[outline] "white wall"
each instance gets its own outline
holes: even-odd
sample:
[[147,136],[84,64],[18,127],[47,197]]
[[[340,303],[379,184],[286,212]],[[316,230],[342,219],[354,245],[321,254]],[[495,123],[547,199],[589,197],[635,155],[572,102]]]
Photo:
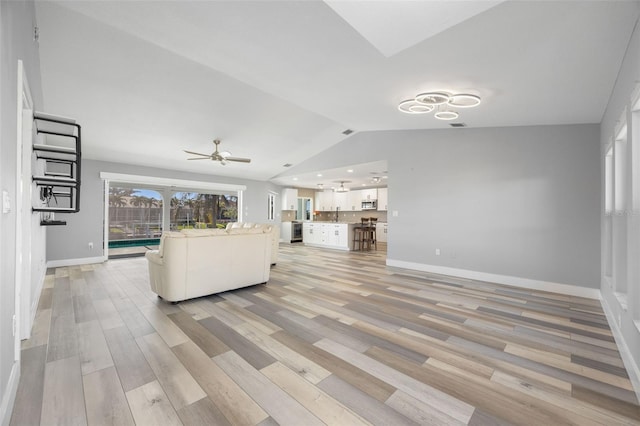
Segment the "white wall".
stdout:
[[[82,164],[80,213],[70,214],[56,214],[56,219],[67,220],[67,226],[49,227],[47,235],[47,261],[64,261],[77,262],[86,261],[104,256],[102,245],[103,239],[104,203],[103,182],[100,178],[100,172],[106,172],[188,180],[243,185],[247,187],[243,195],[243,220],[254,222],[267,222],[267,195],[269,191],[280,193],[280,187],[271,183],[200,174],[195,174],[177,171],[90,160],[83,160]],[[280,222],[280,205],[278,200],[276,215],[276,222]],[[93,251],[88,248],[88,242],[94,242]],[[220,166],[212,163],[212,167]]]
[[[599,281],[599,235],[597,231],[599,218],[598,125],[563,126],[464,130],[460,132],[448,131],[406,135],[402,148],[391,152],[389,160],[390,180],[390,205],[400,216],[389,215],[390,241],[389,259],[466,270],[539,281],[597,288]],[[420,153],[412,156],[402,155],[407,152]]]
[[[409,266],[419,269],[449,268],[513,278],[531,284],[539,283],[566,284],[578,288],[577,294],[597,294],[600,272],[599,202],[600,198],[599,159],[599,126],[585,125],[369,132],[359,133],[288,172],[289,174],[387,159],[389,175],[388,263]],[[441,249],[440,256],[435,255],[435,248]]]
[[[17,62],[19,58],[23,61],[36,108],[42,108],[42,97],[40,73],[37,45],[33,40],[33,28],[35,24],[35,14],[33,1],[1,1],[0,7],[0,188],[8,192],[12,200],[16,201],[16,150],[17,128]],[[0,213],[0,423],[4,424],[8,423],[15,391],[18,364],[14,362],[14,339],[12,333],[12,318],[15,312],[15,246],[16,242],[15,223],[15,207],[7,214]]]
[[601,198],[602,251],[603,266],[607,255],[606,245],[607,237],[605,226],[607,220],[611,219],[613,223],[613,273],[610,279],[605,277],[604,270],[601,279],[601,291],[604,305],[624,360],[638,395],[640,395],[640,112],[632,112],[634,100],[640,98],[640,29],[637,22],[613,92],[601,125],[601,185],[605,186],[604,159],[607,148],[614,138],[617,131],[625,121],[627,125],[627,155],[622,180],[626,189],[617,199],[620,208],[608,219],[604,212],[604,192]]

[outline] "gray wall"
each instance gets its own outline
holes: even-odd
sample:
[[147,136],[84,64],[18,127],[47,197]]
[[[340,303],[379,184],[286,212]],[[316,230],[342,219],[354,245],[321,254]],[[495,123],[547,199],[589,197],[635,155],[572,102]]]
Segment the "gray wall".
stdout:
[[[100,172],[106,172],[200,181],[242,185],[246,185],[247,189],[243,195],[244,208],[243,213],[243,220],[254,222],[267,222],[267,195],[270,191],[280,193],[282,187],[266,182],[256,181],[182,172],[169,170],[90,160],[83,160],[82,164],[80,213],[71,214],[57,214],[55,218],[67,221],[67,226],[49,227],[47,237],[47,261],[93,258],[103,256],[103,239],[104,203],[103,182],[100,178]],[[280,223],[280,201],[276,205],[276,222]],[[91,251],[88,246],[89,241],[94,243],[94,247]]]
[[[366,132],[357,134],[292,170],[287,174],[387,159],[389,171],[388,260],[447,267],[594,288],[599,288],[600,264],[599,204],[600,200],[599,156],[599,125],[582,125],[465,129]],[[441,256],[435,256],[435,248],[441,249]]]
[[[42,97],[40,71],[37,46],[33,39],[33,28],[35,24],[35,13],[33,1],[1,1],[0,6],[0,188],[9,193],[12,200],[16,200],[16,180],[17,96],[17,59],[23,60],[34,102],[36,108],[42,109]],[[14,339],[12,335],[12,318],[15,312],[15,246],[16,242],[15,223],[15,204],[12,211],[6,214],[0,213],[0,401],[5,405],[13,396],[8,392],[9,379],[14,363]],[[0,413],[0,422],[9,421],[1,416],[9,413]]]
[[[606,146],[612,141],[619,120],[624,117],[628,123],[627,160],[624,178],[627,183],[626,199],[629,200],[624,211],[616,212],[612,217],[615,231],[621,228],[625,234],[614,233],[613,248],[614,268],[612,283],[602,276],[601,289],[604,305],[611,313],[610,319],[611,327],[620,331],[624,344],[619,346],[628,348],[628,357],[623,356],[627,368],[636,388],[636,393],[640,396],[640,209],[640,129],[632,125],[640,122],[640,112],[636,112],[636,122],[632,118],[632,96],[640,94],[640,29],[637,23],[620,70],[616,84],[601,124],[601,169],[602,173],[601,181],[604,186],[604,159]],[[618,298],[615,293],[618,279],[626,283],[626,307],[623,302],[624,298]],[[605,258],[605,238],[604,193],[601,198],[602,204],[602,258]]]

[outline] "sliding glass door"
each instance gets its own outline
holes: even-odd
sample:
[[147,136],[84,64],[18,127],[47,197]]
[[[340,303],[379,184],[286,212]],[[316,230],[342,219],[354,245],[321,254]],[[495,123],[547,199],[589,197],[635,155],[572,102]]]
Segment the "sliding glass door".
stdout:
[[225,228],[227,223],[237,221],[238,215],[238,198],[236,195],[222,194],[211,194],[195,192],[175,192],[171,194],[170,205],[170,226],[171,230],[178,230],[188,228]]
[[133,188],[120,186],[109,186],[109,248],[130,248],[129,252],[136,251],[134,248],[138,247],[142,250],[152,246],[158,245],[162,230],[163,206],[163,198],[160,192],[150,189]]

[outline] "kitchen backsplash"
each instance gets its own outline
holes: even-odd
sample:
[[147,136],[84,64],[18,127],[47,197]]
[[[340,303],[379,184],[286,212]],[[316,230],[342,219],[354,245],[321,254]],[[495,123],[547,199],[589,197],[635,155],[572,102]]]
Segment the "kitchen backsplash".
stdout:
[[[343,222],[360,222],[362,217],[372,217],[377,218],[379,222],[387,222],[387,211],[375,211],[370,210],[366,211],[338,211],[338,221]],[[318,212],[313,220],[320,221],[334,221],[336,216],[336,212]]]
[[289,222],[295,220],[296,220],[296,211],[294,210],[282,210],[281,215],[281,221],[284,222]]
[[[375,211],[370,210],[366,211],[339,211],[339,222],[360,222],[362,217],[373,217],[377,218],[379,222],[387,222],[387,211]],[[318,212],[314,217],[315,221],[335,221],[335,211],[333,212]],[[296,220],[296,210],[282,210],[281,215],[281,222],[288,222]]]

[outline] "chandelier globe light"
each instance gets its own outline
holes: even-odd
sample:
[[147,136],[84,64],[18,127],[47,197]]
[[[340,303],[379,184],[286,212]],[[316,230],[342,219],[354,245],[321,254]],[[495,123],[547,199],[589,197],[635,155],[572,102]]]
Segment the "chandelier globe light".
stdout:
[[455,93],[444,91],[435,91],[417,94],[415,98],[402,101],[397,107],[401,112],[409,114],[422,114],[429,113],[437,109],[434,115],[435,118],[442,120],[452,120],[459,117],[459,113],[451,108],[472,108],[478,106],[481,102],[481,98],[476,95],[468,93]]
[[344,183],[350,183],[350,181],[336,181],[337,183],[339,182],[340,184],[340,186],[334,189],[334,192],[342,193],[347,192],[350,190],[344,186]]

